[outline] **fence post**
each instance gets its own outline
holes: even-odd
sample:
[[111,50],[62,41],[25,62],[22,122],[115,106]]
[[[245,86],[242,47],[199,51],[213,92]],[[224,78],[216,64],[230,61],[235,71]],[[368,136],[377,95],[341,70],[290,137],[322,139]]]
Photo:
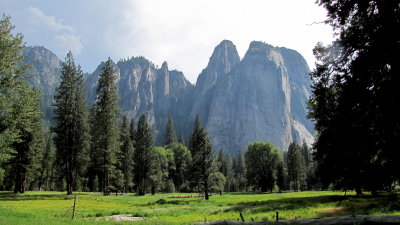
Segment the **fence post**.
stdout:
[[73,210],[72,215],[72,219],[75,219],[75,211],[76,205],[77,195],[75,195],[74,199]]

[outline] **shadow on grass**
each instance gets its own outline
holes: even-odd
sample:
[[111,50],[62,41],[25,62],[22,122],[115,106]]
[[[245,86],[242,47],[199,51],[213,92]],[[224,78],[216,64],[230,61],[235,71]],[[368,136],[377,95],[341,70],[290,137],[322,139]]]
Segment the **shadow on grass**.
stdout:
[[[36,200],[72,200],[74,197],[74,195],[68,195],[60,193],[55,194],[51,193],[45,194],[31,194],[27,193],[21,194],[16,194],[12,192],[1,192],[0,195],[0,201],[17,201]],[[86,195],[86,193],[79,193],[78,196],[81,195]]]
[[[320,206],[325,204],[328,205],[332,205],[335,207],[323,210],[316,214],[316,217],[325,217],[351,215],[369,215],[375,212],[388,213],[396,211],[400,211],[400,200],[398,195],[385,195],[376,197],[368,196],[364,196],[360,197],[352,196],[328,195],[329,196],[305,197],[301,197],[260,201],[242,202],[233,204],[233,207],[226,209],[222,212],[239,212],[244,210],[248,213],[254,213],[271,212],[291,210],[300,210],[306,208],[311,208]],[[222,211],[216,211],[214,214],[220,213]]]
[[188,201],[178,200],[170,200],[161,199],[157,200],[157,201],[153,203],[149,203],[149,205],[155,205],[157,204],[162,205],[166,204],[179,205],[188,205],[189,203]]
[[234,206],[225,210],[224,212],[232,212],[242,211],[245,209],[250,212],[262,212],[284,210],[294,210],[307,207],[312,207],[317,205],[323,203],[337,202],[342,200],[346,197],[341,196],[333,195],[331,196],[305,197],[289,198],[272,200],[260,201],[242,202],[234,204]]
[[[235,195],[247,195],[262,194],[274,194],[276,193],[262,192],[231,192],[227,193],[222,194],[225,195],[223,194]],[[217,192],[216,194],[218,194]]]

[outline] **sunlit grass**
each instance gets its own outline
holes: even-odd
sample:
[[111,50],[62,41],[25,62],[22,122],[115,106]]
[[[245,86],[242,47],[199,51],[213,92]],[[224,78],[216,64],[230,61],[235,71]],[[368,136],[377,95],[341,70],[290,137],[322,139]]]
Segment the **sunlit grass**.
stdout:
[[[318,218],[330,216],[353,215],[400,215],[400,202],[397,195],[376,197],[366,196],[360,198],[354,196],[354,193],[349,193],[345,196],[343,192],[321,191],[319,192],[266,193],[238,193],[218,195],[214,194],[209,201],[199,198],[164,198],[168,196],[177,196],[186,194],[162,194],[139,196],[132,194],[117,196],[103,196],[99,193],[77,193],[76,218],[72,224],[113,224],[118,223],[113,221],[105,221],[103,217],[122,214],[130,214],[136,217],[146,217],[145,221],[133,222],[135,224],[191,224],[195,222],[221,220],[240,220],[239,212],[241,212],[246,221],[255,220],[255,221],[274,220],[278,210],[280,219]],[[71,224],[72,207],[75,196],[68,196],[64,193],[58,192],[29,192],[18,195],[8,192],[0,192],[0,224]],[[132,222],[122,222],[122,224],[132,224]]]

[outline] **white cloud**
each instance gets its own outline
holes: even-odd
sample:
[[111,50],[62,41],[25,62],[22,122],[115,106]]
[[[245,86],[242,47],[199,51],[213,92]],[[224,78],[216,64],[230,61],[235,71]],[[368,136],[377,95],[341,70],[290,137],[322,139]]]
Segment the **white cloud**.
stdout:
[[58,20],[55,16],[49,16],[39,9],[34,7],[28,7],[16,13],[12,18],[16,20],[17,26],[17,30],[22,30],[25,39],[29,45],[42,45],[52,50],[61,58],[70,50],[72,51],[74,55],[79,55],[83,48],[80,36],[76,33],[74,28],[70,26],[64,25],[62,21]]
[[16,27],[18,31],[24,33],[28,44],[43,45],[53,51],[62,58],[68,50],[72,49],[78,63],[82,64],[84,71],[92,71],[100,62],[110,56],[114,60],[134,56],[144,56],[160,66],[166,60],[171,69],[180,69],[193,84],[196,80],[197,76],[206,66],[215,46],[225,39],[231,40],[237,46],[240,56],[244,56],[250,42],[254,40],[264,41],[272,45],[286,47],[296,50],[304,56],[311,68],[315,60],[312,54],[312,49],[318,41],[329,42],[333,39],[331,28],[324,24],[310,24],[325,20],[326,11],[309,0],[157,0],[129,0],[109,1],[105,0],[87,1],[74,0],[66,1],[40,0],[31,8],[32,1],[20,1],[22,7],[16,2],[13,8],[19,8],[19,14],[11,16],[17,20]]
[[180,0],[137,0],[125,3],[125,8],[119,11],[120,21],[116,21],[112,32],[113,48],[109,48],[115,56],[125,57],[135,55],[143,55],[158,64],[165,60],[169,62],[169,66],[183,71],[191,82],[195,82],[198,75],[206,65],[214,47],[221,41],[225,39],[232,40],[237,47],[240,55],[243,56],[251,40],[260,40],[276,46],[284,46],[298,51],[304,56],[312,68],[315,60],[312,54],[312,49],[318,41],[329,42],[332,38],[332,31],[326,24],[311,24],[315,22],[322,22],[325,18],[325,11],[311,1],[287,0],[250,0],[246,1],[232,0],[204,0],[200,1]]
[[27,19],[29,19],[31,23],[40,26],[44,26],[48,29],[53,32],[62,32],[73,33],[74,31],[72,27],[64,25],[53,16],[48,16],[43,13],[40,9],[34,7],[30,7],[25,10],[25,11],[28,15],[27,14]]

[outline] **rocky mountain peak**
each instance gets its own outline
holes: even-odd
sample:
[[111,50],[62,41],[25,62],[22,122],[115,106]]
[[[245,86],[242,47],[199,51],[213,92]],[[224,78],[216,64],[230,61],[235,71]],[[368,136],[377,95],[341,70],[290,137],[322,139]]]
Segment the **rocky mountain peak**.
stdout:
[[218,73],[223,74],[225,74],[231,71],[233,67],[237,65],[238,64],[240,60],[236,47],[232,42],[228,40],[223,40],[220,44],[216,46],[208,64],[208,68],[210,68],[215,69]]
[[284,61],[280,48],[274,47],[270,45],[263,42],[258,41],[254,41],[250,43],[250,45],[248,51],[247,51],[243,60],[244,61],[264,60],[267,64],[272,62],[278,67],[284,67]]
[[37,63],[38,67],[40,63],[44,63],[50,66],[55,67],[59,67],[61,66],[61,62],[57,56],[54,53],[42,46],[35,46],[31,47],[25,47],[22,51],[22,52],[26,57],[25,59],[33,63]]
[[168,71],[168,64],[165,60],[162,65],[161,70],[163,71],[165,71],[163,70]]
[[42,94],[41,99],[41,106],[44,118],[48,120],[52,120],[54,116],[52,108],[53,100],[55,92],[55,89],[58,85],[60,81],[60,71],[62,63],[59,59],[54,53],[42,46],[35,46],[33,47],[27,47],[23,48],[22,52],[25,56],[23,63],[31,66],[29,74],[34,75],[27,78],[28,82],[35,88],[41,91]]
[[237,51],[236,46],[232,42],[228,40],[223,40],[220,44],[216,46],[209,61],[207,68],[202,71],[197,80],[196,87],[200,94],[204,94],[206,92],[216,84],[226,74],[230,72],[240,62],[240,58]]

